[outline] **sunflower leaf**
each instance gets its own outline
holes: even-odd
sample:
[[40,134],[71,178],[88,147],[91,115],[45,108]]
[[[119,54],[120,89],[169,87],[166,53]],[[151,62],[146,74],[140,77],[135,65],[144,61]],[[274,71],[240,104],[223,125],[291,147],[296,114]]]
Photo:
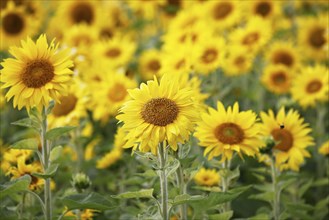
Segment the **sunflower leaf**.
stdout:
[[30,139],[24,139],[17,142],[11,145],[10,148],[14,149],[18,149],[33,150],[38,150],[38,143],[37,139],[33,138],[28,138]]
[[51,164],[48,168],[45,173],[32,173],[32,175],[37,177],[45,179],[53,177],[56,173],[59,166],[59,164]]
[[23,118],[25,119],[21,119],[17,121],[10,123],[13,125],[15,125],[25,127],[33,128],[37,130],[41,129],[40,128],[39,124],[34,120],[33,120],[30,118]]
[[139,198],[154,198],[153,195],[153,190],[155,189],[151,188],[153,189],[144,189],[139,191],[129,192],[122,193],[117,195],[113,195],[112,198],[118,199],[122,199]]
[[29,186],[31,182],[31,176],[29,175],[25,175],[13,181],[0,186],[1,191],[0,192],[0,200],[6,196],[8,195],[12,195],[19,192],[24,191],[29,189]]
[[61,156],[63,148],[61,147],[63,146],[57,146],[51,150],[50,155],[50,161],[53,162],[55,161]]
[[71,126],[66,126],[64,127],[60,127],[49,130],[46,134],[46,139],[50,140],[54,140],[64,134],[76,128],[77,127]]
[[233,211],[226,211],[228,212],[224,212],[219,214],[209,215],[209,220],[230,220],[233,215]]

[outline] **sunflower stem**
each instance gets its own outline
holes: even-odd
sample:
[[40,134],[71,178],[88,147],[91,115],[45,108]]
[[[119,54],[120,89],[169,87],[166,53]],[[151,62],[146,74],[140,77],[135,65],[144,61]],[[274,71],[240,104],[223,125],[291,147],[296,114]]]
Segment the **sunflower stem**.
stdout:
[[272,183],[273,197],[273,214],[274,220],[279,220],[280,212],[280,193],[278,189],[277,178],[277,172],[275,167],[275,163],[273,158],[271,158],[271,169]]
[[[177,183],[180,189],[180,194],[186,194],[186,184],[184,180],[184,175],[182,165],[180,164],[176,172],[177,179]],[[186,204],[182,204],[180,207],[180,219],[185,220],[187,220],[187,206]]]
[[162,147],[160,144],[158,147],[158,156],[160,168],[160,173],[159,178],[160,176],[161,197],[161,204],[162,208],[161,212],[162,214],[163,220],[167,220],[169,219],[168,206],[168,189],[167,176],[166,169],[167,157],[167,153],[166,144],[164,140]]
[[[230,165],[230,161],[225,160],[222,164],[224,171],[226,172],[222,177],[221,184],[222,182],[222,190],[225,194],[229,189],[230,181],[228,177],[228,175],[227,173],[230,168],[229,169]],[[231,210],[231,206],[230,202],[226,202],[225,204],[224,202],[223,208],[223,212],[227,212]]]
[[[44,107],[42,111],[42,116],[41,135],[40,133],[41,139],[42,149],[43,165],[43,169],[45,173],[46,171],[50,165],[50,159],[49,161],[50,151],[50,145],[49,140],[48,142],[46,138],[47,126],[47,111],[45,107]],[[45,215],[45,219],[47,220],[51,220],[52,218],[52,210],[51,199],[50,178],[46,178],[45,180],[44,189],[44,193]]]

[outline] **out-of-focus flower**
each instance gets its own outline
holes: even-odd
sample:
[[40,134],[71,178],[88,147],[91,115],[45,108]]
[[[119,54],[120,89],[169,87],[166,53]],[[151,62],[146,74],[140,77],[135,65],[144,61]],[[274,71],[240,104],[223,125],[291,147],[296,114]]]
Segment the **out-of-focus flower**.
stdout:
[[194,177],[195,182],[199,185],[206,186],[214,186],[219,185],[220,180],[220,176],[218,172],[214,169],[205,169],[203,166],[196,174]]
[[241,47],[237,45],[232,45],[227,47],[226,52],[227,53],[223,62],[222,68],[224,69],[224,74],[230,76],[236,76],[246,74],[251,70],[253,62],[253,58],[255,57],[252,53],[248,53],[248,49]]
[[291,70],[295,70],[300,64],[300,57],[299,52],[296,48],[292,43],[282,42],[274,42],[269,48],[266,54],[267,61],[271,64],[275,65],[279,65],[280,64],[285,66]]
[[154,75],[159,76],[159,71],[161,68],[162,59],[161,58],[161,52],[157,50],[153,49],[151,49],[143,52],[139,59],[139,71],[141,76],[143,80],[148,80],[153,79]]
[[329,140],[328,140],[322,144],[319,149],[319,153],[323,155],[328,156],[329,154]]

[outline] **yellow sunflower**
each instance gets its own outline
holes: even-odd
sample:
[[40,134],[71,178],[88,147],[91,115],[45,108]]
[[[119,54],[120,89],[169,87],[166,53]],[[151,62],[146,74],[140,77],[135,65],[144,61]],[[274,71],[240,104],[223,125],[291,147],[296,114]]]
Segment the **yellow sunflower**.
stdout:
[[299,52],[296,48],[292,43],[282,42],[274,42],[267,51],[266,54],[266,58],[270,63],[275,65],[280,64],[284,65],[285,66],[290,69],[296,69],[300,64],[300,59]]
[[[286,115],[285,109],[281,108],[276,116],[274,114],[272,110],[269,110],[268,114],[261,112],[260,114],[262,121],[261,129],[262,135],[267,136],[272,136],[277,143],[274,148],[274,153],[276,162],[276,166],[281,170],[292,169],[290,170],[298,171],[300,166],[304,163],[304,157],[311,157],[310,153],[305,149],[309,146],[314,145],[313,138],[309,135],[311,131],[307,123],[304,123],[304,119],[300,117],[299,113],[291,108]],[[285,125],[283,127],[279,125]]]
[[146,84],[142,83],[139,88],[132,90],[128,90],[129,94],[133,99],[127,102],[126,102],[120,110],[121,114],[117,115],[117,119],[124,123],[123,128],[127,133],[126,138],[127,142],[124,147],[127,148],[131,147],[135,144],[133,150],[136,150],[138,146],[140,151],[145,152],[151,151],[153,154],[157,154],[157,148],[159,143],[166,141],[175,152],[177,149],[177,143],[182,143],[186,141],[194,128],[194,124],[198,117],[198,112],[191,97],[193,93],[189,88],[180,88],[178,80],[171,79],[169,75],[164,75],[159,83],[156,78]]
[[20,41],[28,36],[33,36],[37,30],[35,21],[33,21],[32,17],[27,15],[24,10],[23,6],[15,6],[13,2],[8,2],[7,7],[1,11],[1,17],[0,30],[1,42],[0,49],[4,50],[11,46],[17,45]]
[[299,23],[300,27],[299,26],[298,40],[300,48],[304,51],[307,58],[312,59],[318,60],[320,61],[328,59],[329,45],[329,28],[328,23],[329,17],[328,13],[318,16],[320,17],[309,17],[300,19]]
[[75,126],[79,125],[80,119],[87,116],[86,105],[88,101],[88,97],[85,94],[86,87],[82,83],[76,80],[67,88],[68,95],[60,97],[60,102],[55,104],[55,105],[48,117],[49,127],[53,128],[55,127],[59,127],[71,125]]
[[328,156],[329,154],[329,140],[328,140],[322,144],[319,149],[318,152],[323,155]]
[[258,151],[261,146],[259,135],[259,127],[256,123],[256,114],[251,111],[252,110],[239,112],[239,107],[238,103],[234,103],[233,109],[231,106],[226,110],[221,102],[217,101],[217,110],[209,107],[208,110],[209,113],[205,113],[201,114],[201,121],[199,121],[194,136],[200,140],[199,145],[206,148],[204,154],[210,160],[214,157],[221,156],[223,161],[231,159],[234,151],[238,153],[241,158],[243,153],[249,156],[254,156]]
[[113,149],[107,153],[101,158],[96,162],[96,168],[99,169],[105,169],[109,167],[115,163],[120,159],[121,159],[122,155],[122,150],[117,149]]
[[97,84],[91,85],[90,89],[92,90],[91,99],[91,107],[93,111],[93,118],[97,120],[101,120],[102,122],[106,122],[110,116],[115,116],[118,110],[126,101],[130,99],[128,94],[127,89],[134,89],[137,85],[135,81],[129,78],[122,74],[108,74],[108,76],[103,78],[104,79]]
[[279,15],[280,15],[280,11],[281,9],[280,7],[282,3],[278,2],[280,1],[266,0],[254,0],[252,1],[246,1],[242,3],[246,3],[243,5],[245,9],[246,16],[259,16],[265,19],[272,19]]
[[294,80],[296,74],[291,70],[290,70],[285,66],[281,64],[279,65],[269,65],[265,67],[264,72],[261,78],[261,80],[264,86],[270,91],[277,94],[284,94],[289,92],[291,88],[293,80]]
[[301,74],[296,77],[294,81],[291,89],[291,93],[294,100],[298,101],[298,102],[302,107],[315,106],[316,102],[328,102],[329,100],[328,96],[329,92],[329,73],[328,68],[320,65],[317,65],[313,67],[306,67],[302,68]]
[[218,172],[214,169],[205,169],[203,166],[196,174],[194,177],[195,182],[199,185],[206,186],[218,186],[220,181],[220,176]]
[[35,44],[29,37],[26,41],[22,41],[22,47],[11,47],[9,52],[17,59],[11,58],[6,59],[1,64],[3,68],[1,71],[1,80],[3,83],[2,88],[10,88],[6,95],[7,100],[10,100],[13,96],[13,106],[21,109],[24,105],[28,110],[34,106],[38,107],[40,110],[43,106],[47,106],[50,100],[53,99],[58,102],[60,96],[66,94],[66,85],[70,82],[72,71],[68,68],[72,67],[72,62],[69,58],[69,50],[58,50],[58,44],[55,44],[53,40],[49,45],[45,35],[41,35]]
[[[32,151],[30,150],[11,149],[6,148],[9,149],[5,151],[2,155],[1,164],[1,168],[4,173],[6,173],[11,166],[17,164],[17,162],[18,158],[23,157],[26,159],[27,159],[32,155]],[[1,145],[1,141],[0,143]]]
[[251,71],[252,66],[254,57],[255,57],[253,53],[248,53],[248,50],[237,45],[230,45],[226,50],[227,53],[224,59],[222,67],[224,71],[224,74],[228,76],[235,76],[242,75],[246,74]]
[[143,80],[148,80],[153,79],[153,77],[154,75],[159,76],[159,71],[161,68],[161,63],[162,61],[161,56],[161,52],[157,50],[153,49],[143,52],[139,59],[139,71],[141,76]]

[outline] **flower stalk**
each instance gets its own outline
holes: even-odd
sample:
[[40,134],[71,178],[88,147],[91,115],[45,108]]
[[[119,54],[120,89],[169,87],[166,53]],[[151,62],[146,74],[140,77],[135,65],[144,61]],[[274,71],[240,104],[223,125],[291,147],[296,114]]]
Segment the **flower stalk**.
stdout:
[[278,188],[277,177],[277,171],[275,165],[274,159],[272,157],[271,159],[271,171],[272,183],[273,197],[273,201],[272,206],[273,204],[273,214],[274,220],[279,220],[280,212],[280,192]]
[[161,197],[161,211],[163,219],[163,220],[167,220],[169,219],[168,206],[168,191],[167,172],[166,173],[167,155],[168,157],[167,149],[165,141],[164,141],[162,146],[160,145],[159,144],[158,151],[158,157],[160,168],[159,166],[160,172],[159,177],[160,177]]
[[[183,169],[181,165],[182,164],[180,164],[176,172],[177,179],[177,183],[179,187],[180,191],[180,194],[186,194],[186,184],[184,180],[184,176]],[[186,204],[182,204],[180,207],[180,219],[183,220],[187,220],[187,206]]]
[[[230,184],[229,173],[230,161],[225,160],[222,164],[223,170],[221,177],[222,190],[225,194],[229,189]],[[230,202],[225,202],[223,206],[223,212],[227,212],[231,210],[231,206]]]

